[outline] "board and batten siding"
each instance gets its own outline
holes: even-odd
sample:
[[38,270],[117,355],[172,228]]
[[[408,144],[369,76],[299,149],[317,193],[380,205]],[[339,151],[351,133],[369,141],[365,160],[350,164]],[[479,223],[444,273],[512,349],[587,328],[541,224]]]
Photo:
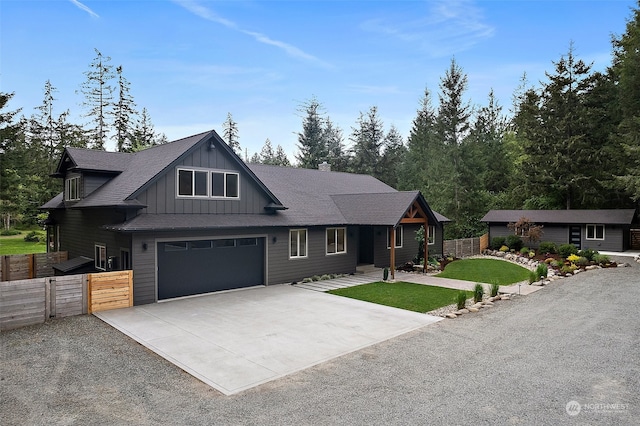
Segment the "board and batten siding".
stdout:
[[[395,251],[396,266],[399,266],[414,259],[418,254],[418,243],[415,238],[415,232],[419,229],[419,225],[402,225],[403,231],[403,243],[401,248],[396,248]],[[377,226],[374,229],[374,265],[379,268],[390,267],[390,250],[387,246],[387,234],[389,231],[389,227]]]
[[[184,158],[180,164],[166,171],[159,179],[138,195],[136,199],[147,207],[139,213],[160,214],[259,214],[264,213],[264,207],[271,202],[262,190],[246,172],[238,169],[237,163],[230,158],[227,153],[220,149],[209,150],[205,144],[191,154]],[[189,167],[239,172],[240,188],[240,199],[222,199],[177,198],[177,171],[179,167]]]
[[81,179],[83,188],[82,192],[82,196],[86,197],[92,193],[107,182],[114,176],[110,175],[104,175],[84,173]]
[[107,256],[119,258],[121,248],[130,248],[132,238],[127,234],[120,234],[102,229],[102,225],[121,223],[124,219],[124,211],[112,209],[67,209],[51,211],[51,217],[55,223],[60,226],[60,251],[68,251],[68,258],[72,259],[79,256],[94,257],[94,244],[99,243],[106,244]]
[[605,228],[604,240],[590,240],[586,239],[586,225],[583,225],[581,232],[581,247],[585,249],[589,248],[598,251],[623,251],[625,248],[624,244],[625,234],[629,234],[628,227],[625,227],[617,225],[606,225]]

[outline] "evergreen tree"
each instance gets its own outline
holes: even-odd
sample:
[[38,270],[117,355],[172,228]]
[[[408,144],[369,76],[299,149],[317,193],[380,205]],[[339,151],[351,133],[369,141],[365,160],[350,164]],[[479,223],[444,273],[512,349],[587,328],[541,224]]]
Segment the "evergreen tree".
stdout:
[[276,148],[273,164],[276,165],[284,167],[288,167],[292,166],[282,146],[278,144]]
[[622,36],[612,38],[613,50],[613,62],[610,71],[615,86],[616,102],[619,108],[619,121],[616,129],[612,135],[613,142],[620,146],[625,157],[617,164],[620,171],[619,179],[625,186],[632,200],[640,203],[640,48],[640,0],[626,23],[626,31]]
[[29,151],[24,139],[24,133],[20,123],[14,123],[14,118],[21,110],[7,110],[7,104],[15,94],[0,92],[0,209],[0,214],[4,228],[8,229],[17,218],[18,220],[24,203],[24,191],[20,190],[23,180],[20,171],[26,170]]
[[135,110],[135,103],[130,93],[130,84],[123,75],[123,70],[122,66],[117,66],[116,71],[118,78],[118,100],[112,112],[115,132],[113,137],[116,141],[116,145],[117,151],[124,152],[130,150],[131,146],[131,140],[132,124],[137,113]]
[[260,163],[270,165],[274,165],[276,161],[275,158],[275,154],[271,142],[269,138],[267,138],[261,150],[260,155]]
[[85,116],[90,118],[93,124],[90,135],[92,148],[97,149],[104,150],[106,145],[107,137],[109,130],[108,118],[112,107],[113,95],[113,88],[110,83],[113,78],[113,66],[109,64],[112,58],[103,56],[99,49],[94,49],[96,53],[96,58],[90,63],[88,71],[84,72],[86,79],[81,87],[81,91],[85,98],[83,105],[88,110]]
[[239,142],[239,135],[237,124],[233,119],[231,113],[229,112],[225,121],[223,124],[223,131],[224,129],[223,137],[225,141],[233,150],[236,154],[240,156],[242,152]]
[[319,164],[326,160],[328,154],[325,124],[321,113],[322,107],[318,100],[313,97],[301,106],[299,111],[305,114],[302,125],[302,132],[298,133],[298,142],[297,147],[300,153],[296,155],[299,167],[317,169]]
[[350,168],[352,172],[371,175],[377,178],[381,177],[381,151],[384,141],[384,131],[383,124],[378,116],[377,107],[373,105],[366,114],[360,113],[356,127],[352,128],[351,140],[353,144],[352,150],[353,154]]
[[324,137],[326,144],[327,154],[326,161],[330,164],[333,171],[345,172],[349,170],[350,164],[350,158],[344,147],[344,139],[342,134],[342,130],[338,127],[334,126],[330,118],[325,119]]
[[130,152],[135,152],[157,145],[168,142],[165,135],[156,133],[150,119],[147,109],[143,107],[141,114],[134,127],[131,136],[131,144],[127,151]]
[[381,180],[390,186],[396,188],[399,186],[399,175],[407,154],[407,150],[402,137],[396,127],[392,125],[386,135],[384,141],[384,151],[381,160],[380,175],[379,179]]

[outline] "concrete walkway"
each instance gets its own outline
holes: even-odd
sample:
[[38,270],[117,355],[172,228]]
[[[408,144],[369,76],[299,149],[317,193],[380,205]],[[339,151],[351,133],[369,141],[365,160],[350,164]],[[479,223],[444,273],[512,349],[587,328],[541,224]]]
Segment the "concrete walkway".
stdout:
[[[344,277],[307,283],[300,283],[295,285],[295,287],[323,292],[335,289],[343,288],[375,282],[382,280],[382,270],[378,270],[363,274],[357,274]],[[395,281],[400,281],[461,290],[473,291],[476,283],[475,282],[436,277],[428,274],[419,274],[400,271],[395,271]],[[544,287],[529,285],[527,281],[507,286],[500,286],[500,293],[528,295],[541,289]],[[487,294],[490,290],[490,284],[482,283]]]
[[278,285],[239,290],[96,313],[96,316],[187,372],[223,393],[230,395],[389,339],[441,320],[441,318],[314,291],[306,291],[290,285]]

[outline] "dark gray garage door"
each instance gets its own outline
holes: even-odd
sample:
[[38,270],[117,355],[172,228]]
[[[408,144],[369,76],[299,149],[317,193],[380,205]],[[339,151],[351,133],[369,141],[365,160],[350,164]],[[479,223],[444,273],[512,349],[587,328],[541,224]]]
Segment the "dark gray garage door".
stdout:
[[264,284],[264,238],[235,238],[231,239],[201,240],[195,241],[175,241],[158,243],[158,300],[252,286]]

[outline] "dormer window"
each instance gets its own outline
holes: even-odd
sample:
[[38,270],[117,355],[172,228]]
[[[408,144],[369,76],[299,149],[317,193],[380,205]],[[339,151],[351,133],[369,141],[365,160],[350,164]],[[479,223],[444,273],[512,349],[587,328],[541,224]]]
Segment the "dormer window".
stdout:
[[80,176],[76,176],[65,179],[65,201],[76,201],[80,199]]
[[219,198],[228,198],[235,199],[239,198],[239,174],[235,172],[231,172],[214,170],[199,169],[177,168],[177,197]]

